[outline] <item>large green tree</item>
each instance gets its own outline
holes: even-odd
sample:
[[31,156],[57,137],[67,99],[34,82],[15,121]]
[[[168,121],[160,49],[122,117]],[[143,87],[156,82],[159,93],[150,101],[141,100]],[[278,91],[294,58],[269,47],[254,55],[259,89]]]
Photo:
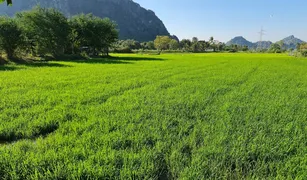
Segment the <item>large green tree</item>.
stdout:
[[88,48],[87,52],[93,54],[98,55],[101,51],[108,55],[108,50],[111,45],[117,41],[118,37],[118,32],[116,28],[116,24],[107,18],[102,19],[91,14],[82,14],[73,17],[69,22],[71,29],[71,31],[75,34],[74,43],[79,45],[79,49],[82,47],[86,47]]
[[7,17],[1,17],[0,20],[0,48],[4,50],[6,53],[9,59],[11,59],[14,57],[16,49],[22,45],[22,31],[18,25],[17,21],[15,19]]
[[276,43],[275,43],[271,44],[271,45],[269,49],[269,52],[276,53],[281,53],[282,48],[281,48],[280,44]]
[[180,42],[180,46],[182,50],[186,51],[190,51],[191,45],[192,44],[191,40],[187,39],[182,39]]
[[154,44],[157,50],[158,48],[159,52],[160,53],[162,53],[160,52],[169,48],[169,44],[172,39],[168,36],[157,36],[155,40],[154,39]]
[[17,14],[17,17],[22,26],[27,38],[28,46],[35,46],[35,53],[40,55],[51,54],[55,56],[59,55],[64,53],[64,49],[68,41],[69,29],[70,29],[68,24],[67,19],[62,13],[57,10],[38,7],[36,7],[30,11],[25,11]]
[[[126,40],[121,40],[117,42],[117,44],[118,48],[122,48],[135,49],[140,49],[141,47],[141,43],[132,39],[128,39]],[[144,47],[144,44],[143,45]]]
[[150,42],[145,42],[141,43],[141,47],[142,49],[153,50],[155,49],[154,42],[152,41],[148,41]]
[[199,41],[197,37],[193,37],[192,39],[192,43],[198,43],[198,41]]
[[179,46],[179,44],[177,40],[173,39],[171,39],[169,43],[169,49],[172,50],[178,50]]
[[302,55],[306,57],[307,57],[307,43],[299,43],[301,44],[297,44],[297,49],[301,54]]
[[283,40],[280,41],[277,42],[277,43],[280,47],[282,51],[285,47],[284,48],[285,44]]

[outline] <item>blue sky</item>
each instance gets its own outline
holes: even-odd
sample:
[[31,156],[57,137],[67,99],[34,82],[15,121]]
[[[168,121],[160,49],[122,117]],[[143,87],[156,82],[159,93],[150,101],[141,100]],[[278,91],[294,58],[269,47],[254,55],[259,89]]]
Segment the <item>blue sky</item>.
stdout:
[[278,41],[290,35],[293,35],[307,42],[307,0],[133,0],[145,8],[153,10],[156,14],[164,23],[171,34],[177,35],[180,39],[187,38],[191,38],[195,36],[201,39],[208,40],[210,36],[214,36],[218,40],[225,42],[236,36],[242,36],[249,40],[254,42],[259,40],[260,37],[258,33],[263,25],[263,30],[266,30],[266,35],[262,38],[265,40]]

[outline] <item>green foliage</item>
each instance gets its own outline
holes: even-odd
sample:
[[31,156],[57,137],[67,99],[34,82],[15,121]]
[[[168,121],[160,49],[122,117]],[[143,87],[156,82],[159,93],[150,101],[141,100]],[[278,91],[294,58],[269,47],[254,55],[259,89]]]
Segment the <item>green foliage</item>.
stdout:
[[183,51],[190,51],[191,44],[192,44],[191,40],[187,39],[182,39],[180,42],[180,46]]
[[172,39],[168,36],[157,36],[155,40],[154,41],[155,48],[159,50],[160,51],[169,49],[169,43],[170,43]]
[[226,47],[225,50],[229,52],[233,52],[231,53],[235,52],[238,52],[240,50],[240,46],[236,44],[231,44],[231,45]]
[[304,51],[301,51],[302,56],[307,57],[307,50],[302,50]]
[[154,42],[152,41],[148,41],[150,42],[145,42],[141,43],[141,47],[144,49],[149,50],[155,50]]
[[[214,42],[213,39],[211,43],[211,41],[198,40],[198,38],[193,36],[192,41],[188,39],[184,39],[180,41],[180,47],[182,51],[189,52],[199,53],[202,52],[207,52],[212,50],[215,51],[224,51],[225,44],[221,43]],[[211,38],[213,38],[212,36]]]
[[142,51],[144,52],[150,50],[158,50],[160,53],[162,50],[165,52],[175,53],[180,52],[191,52],[198,53],[212,51],[218,51],[220,52],[225,50],[225,44],[217,41],[205,41],[201,40],[199,41],[197,37],[192,37],[192,41],[188,39],[184,39],[180,41],[172,37],[164,36],[158,36],[155,41],[156,42],[151,42],[153,41],[139,43],[138,41],[132,40],[120,40],[115,43],[113,48],[114,48],[113,52],[120,52],[125,53],[126,51],[130,53],[132,51],[137,52]]
[[198,43],[198,41],[199,41],[197,37],[193,37],[192,39],[192,43]]
[[270,46],[269,51],[269,52],[274,53],[281,53],[282,51],[281,47],[279,43],[274,43]]
[[33,10],[29,11],[22,12],[17,15],[19,21],[22,25],[23,29],[26,34],[27,39],[28,43],[27,46],[33,46],[34,52],[31,53],[40,55],[51,54],[55,56],[59,55],[64,53],[64,48],[67,44],[69,31],[69,26],[66,17],[62,13],[57,10],[53,9],[48,9],[39,7],[35,7]]
[[73,47],[79,49],[82,47],[87,47],[90,54],[98,55],[101,52],[108,54],[108,50],[111,45],[117,40],[118,36],[118,31],[116,30],[116,26],[114,22],[107,18],[102,19],[91,14],[80,14],[82,15],[75,16],[70,19],[69,23],[72,29],[71,34],[71,42]]
[[127,48],[117,48],[112,51],[115,53],[133,53],[132,49],[125,47]]
[[249,50],[248,46],[243,46],[242,51],[248,51]]
[[172,50],[178,50],[179,48],[179,44],[177,40],[173,39],[171,39],[169,43],[169,49]]
[[115,23],[106,18],[102,19],[94,16],[90,14],[86,15],[83,14],[76,16],[69,20],[61,13],[57,10],[53,9],[49,9],[38,7],[33,8],[35,9],[18,13],[15,18],[1,17],[1,22],[0,42],[1,47],[7,54],[9,58],[12,58],[17,48],[23,53],[41,57],[42,56],[46,56],[61,57],[65,54],[77,54],[84,53],[92,55],[98,55],[102,52],[108,54],[109,49],[118,37],[118,32]]
[[280,54],[229,54],[209,53],[207,54],[164,54],[159,56],[147,55],[121,55],[117,58],[103,59],[93,59],[71,62],[53,62],[30,66],[16,66],[12,65],[0,67],[0,179],[282,179],[307,179],[306,154],[307,145],[306,116],[305,110],[307,105],[306,96],[307,84],[305,78],[307,65],[305,60]]
[[201,48],[200,45],[199,41],[198,43],[198,38],[197,37],[193,37],[192,40],[191,50],[194,52],[199,52]]
[[13,57],[15,54],[16,49],[21,46],[23,42],[22,31],[19,26],[16,20],[8,17],[0,17],[0,48],[4,50],[8,56],[9,59],[13,58]]
[[283,47],[285,46],[285,44],[283,40],[279,41],[275,44],[278,44],[280,47],[281,51],[287,48]]
[[302,56],[307,57],[307,43],[301,43],[297,45],[297,50]]
[[133,40],[129,39],[127,40],[118,40],[114,45],[114,50],[112,50],[116,53],[132,53],[132,50],[145,49],[146,43],[138,43],[140,42]]
[[11,5],[12,4],[12,0],[0,0],[0,3],[2,3],[6,1],[7,3],[7,5]]

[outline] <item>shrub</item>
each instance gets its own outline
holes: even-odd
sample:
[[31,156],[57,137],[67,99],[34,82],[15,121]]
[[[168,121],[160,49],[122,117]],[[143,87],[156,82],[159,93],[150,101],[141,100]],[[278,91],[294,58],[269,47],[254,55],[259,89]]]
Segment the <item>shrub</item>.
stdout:
[[133,53],[133,51],[129,48],[122,48],[118,49],[114,49],[114,53]]
[[0,20],[0,46],[6,53],[9,59],[13,58],[13,57],[15,54],[16,49],[22,44],[22,31],[18,25],[15,19],[7,17],[1,17]]
[[301,53],[303,57],[307,57],[307,50],[303,51]]

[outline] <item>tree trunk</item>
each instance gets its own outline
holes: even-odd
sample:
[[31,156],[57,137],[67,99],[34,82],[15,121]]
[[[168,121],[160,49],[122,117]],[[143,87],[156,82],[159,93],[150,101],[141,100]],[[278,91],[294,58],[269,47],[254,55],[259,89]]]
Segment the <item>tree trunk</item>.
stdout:
[[106,47],[105,50],[106,55],[109,56],[109,47]]
[[8,59],[11,60],[14,58],[14,51],[10,49],[7,49],[6,51]]
[[74,49],[74,45],[72,44],[71,46],[72,50],[72,54],[75,54]]

